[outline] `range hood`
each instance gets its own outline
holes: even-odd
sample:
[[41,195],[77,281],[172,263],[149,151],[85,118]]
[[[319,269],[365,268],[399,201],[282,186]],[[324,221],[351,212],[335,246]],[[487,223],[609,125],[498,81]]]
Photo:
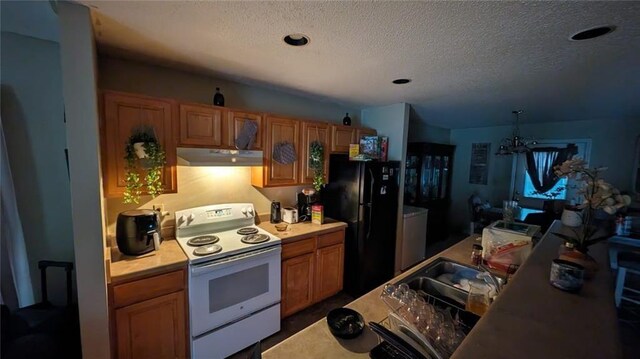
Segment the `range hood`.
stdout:
[[195,148],[181,148],[177,148],[178,165],[191,166],[263,166],[263,152],[252,150],[235,150],[217,149]]

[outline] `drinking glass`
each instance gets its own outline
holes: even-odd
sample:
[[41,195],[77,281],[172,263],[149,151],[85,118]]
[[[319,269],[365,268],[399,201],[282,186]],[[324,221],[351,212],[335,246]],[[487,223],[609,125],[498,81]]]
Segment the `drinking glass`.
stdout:
[[490,287],[485,283],[481,281],[477,280],[473,280],[469,282],[469,287],[470,285],[468,296],[466,310],[481,316],[486,312],[490,303],[490,299],[489,295]]
[[513,223],[515,220],[515,218],[519,209],[518,202],[516,201],[510,201],[506,200],[504,201],[503,202],[503,218],[506,223]]

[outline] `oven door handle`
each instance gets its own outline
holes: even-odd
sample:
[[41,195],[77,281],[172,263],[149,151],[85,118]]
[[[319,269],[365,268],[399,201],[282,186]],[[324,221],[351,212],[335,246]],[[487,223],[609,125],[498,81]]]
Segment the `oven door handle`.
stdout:
[[282,253],[280,245],[266,249],[259,250],[241,254],[199,265],[192,265],[191,270],[192,275],[196,276],[237,264],[239,261],[250,260],[256,260]]

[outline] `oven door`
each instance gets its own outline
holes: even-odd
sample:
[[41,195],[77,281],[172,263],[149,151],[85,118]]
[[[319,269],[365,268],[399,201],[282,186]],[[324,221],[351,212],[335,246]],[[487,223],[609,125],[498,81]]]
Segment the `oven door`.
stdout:
[[195,337],[228,323],[233,322],[248,316],[255,312],[280,302],[281,290],[281,247],[277,246],[254,251],[207,263],[191,266],[189,287],[190,299],[191,334]]

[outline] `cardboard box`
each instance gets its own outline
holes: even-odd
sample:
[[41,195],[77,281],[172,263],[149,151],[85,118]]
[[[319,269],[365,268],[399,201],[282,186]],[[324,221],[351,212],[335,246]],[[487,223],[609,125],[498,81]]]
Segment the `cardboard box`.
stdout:
[[360,150],[361,154],[365,155],[366,158],[375,159],[380,159],[380,137],[376,136],[363,136],[360,140]]
[[380,149],[380,161],[384,162],[388,161],[388,138],[387,136],[383,136],[379,138],[381,139]]
[[315,224],[323,224],[324,222],[324,210],[323,205],[312,205],[312,223]]
[[359,144],[350,144],[349,147],[349,159],[352,160],[356,158],[357,158],[360,153],[360,148]]

